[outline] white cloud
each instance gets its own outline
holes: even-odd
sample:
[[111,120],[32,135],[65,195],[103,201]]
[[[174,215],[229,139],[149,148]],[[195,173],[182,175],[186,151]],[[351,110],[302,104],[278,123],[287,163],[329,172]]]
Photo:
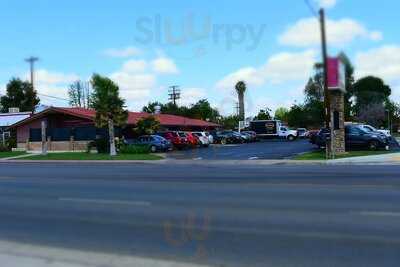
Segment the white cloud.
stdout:
[[316,0],[317,4],[321,7],[326,8],[332,8],[337,5],[337,0]]
[[123,65],[122,70],[125,72],[133,73],[140,72],[144,72],[147,68],[148,63],[144,60],[127,60]]
[[[360,23],[352,19],[345,18],[338,20],[332,20],[328,19],[326,24],[328,44],[340,47],[344,46],[359,38],[374,41],[380,41],[383,37],[381,32],[370,30]],[[320,33],[320,28],[318,20],[314,18],[305,18],[298,21],[287,29],[278,39],[280,44],[291,46],[302,47],[316,46],[321,44]]]
[[[121,95],[126,101],[128,107],[133,110],[136,110],[140,108],[154,97],[157,93],[160,87],[158,84],[158,75],[163,74],[175,74],[179,72],[178,69],[173,60],[165,56],[160,56],[153,60],[129,60],[123,63],[121,69],[116,71],[110,75],[110,78],[119,85]],[[165,91],[166,96],[167,91]]]
[[377,76],[383,78],[387,82],[393,82],[397,81],[400,82],[400,46],[392,45],[387,45],[364,52],[360,52],[356,54],[356,58],[355,62],[356,68],[356,76],[359,78],[363,76],[372,75]]
[[174,61],[171,59],[167,57],[163,56],[160,57],[152,61],[151,64],[154,72],[161,74],[177,74],[180,72],[179,71]]
[[207,96],[205,89],[201,88],[184,88],[186,89],[182,90],[180,102],[181,105],[188,105],[193,104],[202,99],[206,98]]
[[147,74],[131,73],[120,71],[111,74],[110,78],[114,81],[119,85],[120,89],[121,96],[127,100],[127,103],[129,106],[129,102],[141,99],[149,96],[151,89],[155,88],[156,82],[156,76],[152,74]]
[[381,78],[392,87],[392,98],[396,101],[400,101],[400,45],[387,45],[378,48],[372,49],[368,51],[362,52],[357,53],[355,62],[356,70],[356,78],[359,78],[370,75],[376,76]]
[[6,85],[5,84],[1,84],[0,87],[0,95],[2,95],[6,93]]
[[106,56],[120,58],[125,58],[135,56],[137,56],[141,54],[141,50],[135,47],[130,46],[128,47],[118,49],[114,48],[108,49],[102,52],[106,55]]
[[[79,76],[75,74],[50,71],[46,69],[40,69],[35,72],[35,88],[37,91],[41,100],[41,104],[50,105],[55,105],[64,106],[68,104],[68,91],[69,85],[80,78]],[[26,80],[30,80],[30,74],[26,72],[23,76]],[[59,97],[61,99],[55,99]],[[66,100],[60,100],[64,98]]]
[[[47,70],[43,69],[39,69],[35,74],[35,81],[39,84],[62,84],[71,83],[79,79],[79,76],[75,74],[68,74],[57,72],[51,72]],[[29,74],[24,75],[27,79],[29,78]]]
[[267,83],[275,85],[293,81],[306,80],[312,72],[313,66],[316,61],[316,53],[312,50],[307,50],[307,51],[296,53],[283,52],[270,57],[265,64],[259,67],[248,67],[242,68],[226,76],[215,85],[219,89],[232,89],[239,80],[243,80],[250,86],[255,86],[255,87],[263,85]]

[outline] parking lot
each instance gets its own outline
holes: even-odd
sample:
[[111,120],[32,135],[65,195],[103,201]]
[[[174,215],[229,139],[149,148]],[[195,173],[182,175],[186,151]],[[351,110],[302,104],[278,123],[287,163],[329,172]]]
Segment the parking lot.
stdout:
[[291,158],[301,153],[316,150],[316,147],[310,144],[308,140],[298,140],[291,142],[283,140],[262,140],[264,141],[254,143],[244,144],[216,145],[212,145],[208,148],[203,148],[187,150],[179,150],[168,153],[167,157],[174,159],[184,159],[207,160],[246,160],[269,159],[284,159]]

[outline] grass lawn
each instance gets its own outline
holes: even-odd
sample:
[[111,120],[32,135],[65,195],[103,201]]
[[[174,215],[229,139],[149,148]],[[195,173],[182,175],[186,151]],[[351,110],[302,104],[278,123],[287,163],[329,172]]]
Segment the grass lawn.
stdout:
[[[346,154],[335,157],[338,158],[336,159],[353,157],[368,156],[379,155],[383,154],[394,153],[393,151],[351,151]],[[325,160],[326,154],[325,150],[321,150],[323,151],[315,151],[299,155],[298,156],[293,159],[295,160]]]
[[21,158],[21,160],[78,160],[84,160],[82,161],[89,160],[159,160],[163,158],[159,156],[152,154],[120,154],[115,157],[112,157],[107,154],[101,154],[79,153],[75,153],[72,152],[68,153],[50,153],[46,156],[38,155],[27,157]]
[[26,154],[26,152],[22,151],[17,151],[13,152],[9,151],[11,152],[0,152],[0,158],[5,158],[14,157]]

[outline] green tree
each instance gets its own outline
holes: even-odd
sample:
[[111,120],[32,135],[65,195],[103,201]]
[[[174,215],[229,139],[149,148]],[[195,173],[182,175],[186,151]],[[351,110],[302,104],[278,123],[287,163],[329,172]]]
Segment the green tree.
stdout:
[[288,118],[289,109],[288,109],[284,107],[279,107],[281,108],[278,108],[275,112],[274,118],[277,120],[280,120],[284,122],[287,122]]
[[210,104],[207,99],[203,99],[201,100],[200,100],[196,103],[190,106],[187,116],[188,114],[190,118],[192,118],[206,120],[215,122],[220,115],[217,109],[212,108]]
[[142,110],[143,112],[150,113],[152,114],[156,112],[156,108],[158,105],[161,109],[163,106],[163,104],[157,101],[156,102],[152,102],[148,103],[148,105],[143,107]]
[[359,79],[353,86],[353,94],[356,100],[355,109],[357,116],[359,116],[361,111],[365,108],[377,104],[383,107],[389,102],[389,97],[391,94],[391,88],[385,84],[383,80],[379,78],[370,76]]
[[119,95],[119,87],[111,80],[109,78],[103,77],[95,73],[92,78],[92,85],[94,90],[93,97],[92,101],[93,107],[96,111],[96,117],[95,121],[97,127],[102,128],[108,127],[110,143],[110,155],[115,157],[116,153],[115,141],[114,128],[116,126],[122,126],[126,124],[128,116],[128,113],[125,109],[125,102]]
[[260,110],[258,114],[254,119],[257,120],[271,120],[272,118],[271,114],[269,113],[271,113],[271,109],[267,108],[265,109]]
[[150,117],[143,118],[138,121],[136,125],[135,131],[140,135],[151,135],[158,131],[160,127],[160,123],[157,118],[156,118],[153,116],[148,116]]
[[231,116],[222,117],[220,120],[219,124],[223,126],[224,129],[228,129],[232,130],[238,128],[239,120],[239,116],[235,115],[231,115]]
[[244,95],[247,89],[247,86],[245,82],[244,81],[240,81],[235,85],[235,89],[238,95],[239,105],[239,119],[243,121],[245,118],[244,98]]
[[344,96],[344,104],[345,120],[350,121],[352,120],[353,116],[353,104],[351,100],[354,94],[353,90],[354,80],[355,82],[354,75],[354,67],[351,62],[347,55],[343,52],[339,53],[339,57],[344,64],[345,64],[346,84],[346,92]]
[[70,85],[68,92],[69,98],[69,102],[70,106],[76,107],[89,108],[91,107],[91,96],[90,87],[88,83],[85,83],[79,80],[76,81]]
[[6,95],[1,97],[0,100],[1,112],[8,112],[9,108],[19,108],[21,112],[34,112],[36,105],[40,104],[40,99],[38,98],[37,93],[34,89],[31,83],[16,78],[12,78],[9,82],[6,87]]

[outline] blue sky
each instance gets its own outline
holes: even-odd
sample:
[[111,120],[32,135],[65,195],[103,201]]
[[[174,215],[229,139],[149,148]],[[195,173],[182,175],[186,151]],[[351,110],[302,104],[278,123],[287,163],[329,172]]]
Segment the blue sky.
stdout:
[[[280,106],[288,106],[303,99],[302,90],[312,71],[312,64],[320,59],[319,35],[317,22],[303,0],[267,1],[263,0],[243,1],[235,0],[205,1],[161,0],[137,1],[125,0],[103,1],[0,0],[0,7],[2,11],[0,33],[2,39],[0,53],[0,93],[11,76],[27,78],[28,66],[23,59],[32,55],[39,57],[36,88],[42,94],[66,98],[68,84],[77,79],[88,80],[93,72],[109,76],[118,83],[130,109],[137,110],[149,101],[158,100],[167,102],[167,88],[171,85],[180,85],[184,94],[180,104],[188,104],[203,98],[208,98],[212,104],[226,114],[233,113],[235,100],[233,85],[240,78],[248,82],[248,92],[246,96],[247,114],[253,114],[265,106],[274,109]],[[309,0],[315,7],[326,6],[328,20],[329,54],[334,55],[343,50],[349,55],[357,69],[357,77],[372,74],[382,77],[393,89],[393,99],[400,100],[400,37],[396,31],[400,2],[396,0],[371,1],[353,0]],[[67,102],[42,96],[42,103],[54,105],[67,105]]]

